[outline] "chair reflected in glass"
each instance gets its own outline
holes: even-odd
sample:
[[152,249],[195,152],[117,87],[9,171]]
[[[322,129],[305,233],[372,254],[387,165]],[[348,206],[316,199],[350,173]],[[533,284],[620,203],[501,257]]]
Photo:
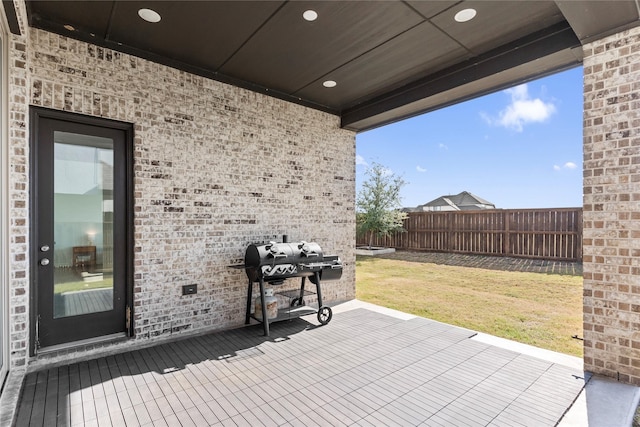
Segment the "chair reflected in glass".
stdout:
[[84,271],[95,269],[96,265],[96,246],[74,246],[73,249],[73,253],[72,257],[74,269],[80,269]]

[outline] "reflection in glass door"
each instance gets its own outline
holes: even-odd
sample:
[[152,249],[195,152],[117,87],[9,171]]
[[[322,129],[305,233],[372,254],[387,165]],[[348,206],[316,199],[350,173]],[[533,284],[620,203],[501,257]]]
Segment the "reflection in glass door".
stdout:
[[54,282],[53,319],[113,310],[113,223],[113,141],[109,139],[56,131],[54,137]]

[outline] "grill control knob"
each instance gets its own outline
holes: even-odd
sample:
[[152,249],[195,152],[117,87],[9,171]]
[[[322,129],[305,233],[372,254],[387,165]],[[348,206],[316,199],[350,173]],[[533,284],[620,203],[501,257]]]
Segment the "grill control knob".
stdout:
[[40,260],[40,264],[43,266],[47,266],[50,262],[51,261],[47,258],[42,258],[44,259]]

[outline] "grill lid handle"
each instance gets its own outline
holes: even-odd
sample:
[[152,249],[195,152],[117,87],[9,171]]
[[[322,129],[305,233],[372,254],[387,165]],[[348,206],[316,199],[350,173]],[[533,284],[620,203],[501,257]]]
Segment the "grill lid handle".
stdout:
[[284,257],[286,258],[287,256],[284,250],[282,250],[276,242],[271,241],[270,243],[269,241],[270,247],[268,247],[269,252],[270,253],[268,254],[274,258],[280,258]]
[[300,245],[298,246],[302,253],[302,255],[309,257],[316,257],[320,255],[315,251],[311,249],[311,248],[306,241],[301,241]]

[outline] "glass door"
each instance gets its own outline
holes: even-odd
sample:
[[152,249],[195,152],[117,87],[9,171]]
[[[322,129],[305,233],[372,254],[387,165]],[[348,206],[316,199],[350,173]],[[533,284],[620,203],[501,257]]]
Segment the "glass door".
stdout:
[[37,221],[34,222],[35,232],[34,242],[35,246],[37,311],[37,345],[43,347],[123,332],[126,330],[127,237],[126,222],[126,164],[126,131],[49,118],[39,118],[37,135],[33,145],[35,149]]

